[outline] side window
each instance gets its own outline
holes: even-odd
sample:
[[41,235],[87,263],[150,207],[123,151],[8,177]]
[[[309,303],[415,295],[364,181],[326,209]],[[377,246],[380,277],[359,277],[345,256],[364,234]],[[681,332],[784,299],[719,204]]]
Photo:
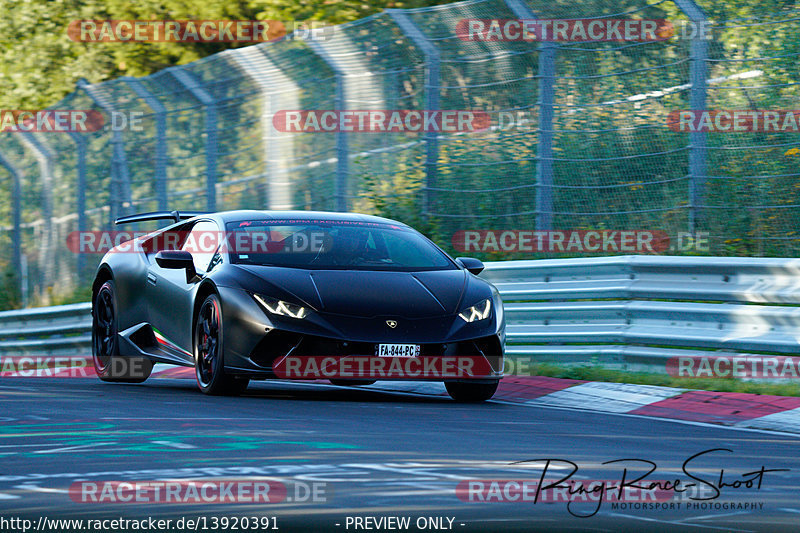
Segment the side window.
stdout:
[[213,256],[211,260],[210,264],[208,268],[208,271],[210,271],[215,267],[223,262],[221,253],[218,250]]
[[153,256],[158,252],[164,250],[178,250],[182,248],[190,227],[187,225],[182,225],[167,231],[163,231],[143,242],[143,247],[150,261],[153,261]]
[[198,273],[206,273],[212,266],[212,259],[219,255],[217,251],[220,245],[221,233],[216,223],[212,221],[200,221],[194,225],[180,249],[190,252],[194,260],[195,268]]

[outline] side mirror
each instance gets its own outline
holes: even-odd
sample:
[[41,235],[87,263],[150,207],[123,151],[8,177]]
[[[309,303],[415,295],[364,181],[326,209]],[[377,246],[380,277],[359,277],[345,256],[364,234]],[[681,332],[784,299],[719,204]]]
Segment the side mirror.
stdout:
[[468,257],[459,257],[455,259],[457,263],[462,266],[470,272],[475,275],[477,275],[483,271],[485,267],[483,263],[479,259]]
[[189,252],[181,250],[163,250],[156,253],[155,258],[157,264],[161,267],[167,269],[185,270],[186,274],[187,284],[197,277],[192,256]]

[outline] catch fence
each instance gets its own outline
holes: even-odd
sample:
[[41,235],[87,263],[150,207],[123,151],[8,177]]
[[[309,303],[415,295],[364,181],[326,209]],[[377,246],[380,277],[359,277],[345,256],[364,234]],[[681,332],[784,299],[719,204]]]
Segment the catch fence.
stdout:
[[[621,1],[472,0],[428,8],[388,11],[300,38],[292,34],[278,41],[233,49],[141,78],[124,77],[96,84],[84,82],[51,109],[93,109],[118,126],[89,133],[0,132],[0,244],[12,252],[3,256],[7,288],[40,304],[87,282],[100,255],[73,254],[65,243],[70,232],[110,229],[114,218],[130,213],[164,209],[219,210],[248,208],[358,211],[392,217],[414,225],[455,254],[495,260],[647,251],[578,247],[505,247],[482,238],[470,248],[453,237],[468,232],[493,230],[572,231],[653,231],[666,233],[672,244],[662,252],[795,257],[800,247],[796,229],[800,204],[800,143],[791,131],[677,132],[668,123],[671,111],[712,109],[787,110],[798,101],[799,10],[786,10],[738,20],[714,20],[691,0]],[[291,132],[277,131],[275,115],[290,110],[472,110],[490,114],[491,127],[469,132]],[[674,29],[672,37],[656,40],[567,41],[470,39],[463,32],[465,20],[668,20]]]

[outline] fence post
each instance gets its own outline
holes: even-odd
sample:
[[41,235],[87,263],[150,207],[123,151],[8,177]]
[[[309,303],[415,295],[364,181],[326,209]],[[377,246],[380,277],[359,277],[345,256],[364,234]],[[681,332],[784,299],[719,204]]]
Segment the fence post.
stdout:
[[536,229],[542,231],[551,230],[554,207],[553,196],[554,173],[553,168],[553,126],[556,46],[552,43],[546,42],[540,45],[539,52],[539,118],[537,132],[539,143],[537,162],[536,217]]
[[[538,148],[537,153],[535,210],[536,214],[535,229],[541,231],[546,231],[552,229],[553,208],[553,184],[554,180],[553,163],[553,130],[556,46],[553,42],[542,41],[538,48],[539,55],[538,66],[538,99],[539,117],[537,129]],[[521,0],[505,0],[507,7],[521,20],[530,20],[538,18],[526,3]]]
[[15,276],[20,292],[20,297],[23,294],[22,281],[21,236],[21,184],[22,174],[20,170],[16,167],[0,152],[0,165],[7,169],[11,176],[12,182],[12,223],[13,227],[12,244],[12,266],[15,272]]
[[39,164],[41,189],[41,206],[43,225],[43,238],[39,245],[39,251],[38,264],[40,273],[40,295],[41,290],[52,285],[55,261],[53,245],[53,228],[52,224],[53,206],[52,194],[53,190],[53,164],[54,156],[50,150],[30,132],[20,131],[20,140],[33,151]]
[[[690,44],[690,107],[695,116],[706,107],[708,69],[707,63],[708,55],[707,15],[693,0],[674,0],[676,5],[686,14],[695,26],[695,31]],[[689,132],[689,232],[693,234],[698,231],[702,216],[701,208],[703,204],[704,190],[707,168],[707,133],[703,131]]]
[[[348,211],[348,142],[346,132],[339,128],[336,135],[337,166],[336,170],[335,207],[336,211],[344,212]],[[311,39],[306,42],[312,51],[323,59],[331,68],[334,72],[336,77],[335,105],[339,112],[347,107],[345,85],[345,69],[328,52],[320,42]]]
[[127,83],[140,98],[142,98],[155,114],[156,124],[155,158],[154,179],[158,210],[169,210],[168,193],[166,178],[167,154],[166,119],[166,109],[156,97],[149,91],[144,86],[138,79],[123,76],[122,80]]
[[[423,53],[425,60],[425,105],[427,110],[440,110],[440,54],[438,48],[429,41],[422,32],[403,10],[387,9],[386,11],[402,31]],[[433,213],[435,199],[434,192],[437,185],[438,159],[439,152],[438,131],[426,131],[424,135],[426,147],[426,181],[423,206],[423,215],[427,216]]]
[[206,190],[207,210],[212,212],[216,211],[217,158],[218,154],[218,117],[215,99],[199,84],[190,73],[178,67],[171,67],[166,70],[206,108],[205,120],[206,140],[205,144],[206,166]]
[[[110,192],[110,219],[109,226],[113,226],[115,218],[127,214],[128,207],[132,205],[132,195],[124,144],[123,133],[112,125],[112,155]],[[111,117],[112,122],[116,112],[113,105],[90,84],[84,78],[77,81],[77,88],[85,91],[91,100]]]
[[280,176],[280,170],[275,163],[276,158],[274,144],[276,136],[272,118],[277,110],[275,94],[280,86],[289,78],[274,66],[261,45],[241,48],[224,52],[232,59],[243,73],[258,86],[262,97],[261,123],[262,133],[265,186],[264,204],[268,209],[283,210],[292,208],[290,184],[286,176]]
[[[85,136],[69,130],[68,134],[75,144],[77,151],[77,180],[76,195],[77,229],[80,236],[87,230],[86,211],[86,186],[87,182],[86,169],[87,140]],[[78,278],[80,282],[84,280],[86,265],[86,257],[78,248],[76,263]]]

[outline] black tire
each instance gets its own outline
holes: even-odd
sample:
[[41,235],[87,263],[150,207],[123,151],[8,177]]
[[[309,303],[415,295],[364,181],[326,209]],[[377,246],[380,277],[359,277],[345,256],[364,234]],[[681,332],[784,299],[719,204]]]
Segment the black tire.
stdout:
[[366,380],[344,379],[330,379],[331,384],[339,386],[363,386],[375,384],[377,380]]
[[210,294],[202,303],[194,325],[194,353],[196,377],[198,386],[203,393],[210,395],[238,395],[245,391],[249,383],[249,379],[236,377],[225,374],[224,367],[223,333],[221,307],[217,294]]
[[491,383],[446,382],[445,385],[448,393],[452,399],[458,402],[469,403],[474,403],[483,402],[491,398],[495,393],[498,387],[499,381]]
[[148,359],[140,357],[123,357],[118,355],[118,332],[116,295],[114,281],[108,280],[100,287],[93,303],[92,316],[92,351],[94,368],[100,380],[108,382],[139,383],[144,382],[150,375],[154,364]]

